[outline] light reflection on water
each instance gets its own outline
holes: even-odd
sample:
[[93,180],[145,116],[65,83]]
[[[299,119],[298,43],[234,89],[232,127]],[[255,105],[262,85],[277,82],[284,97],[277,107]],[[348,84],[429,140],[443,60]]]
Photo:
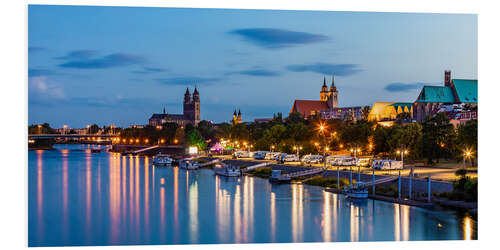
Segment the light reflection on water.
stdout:
[[346,200],[344,196],[326,192],[320,188],[296,184],[286,185],[272,185],[265,179],[248,177],[234,178],[215,176],[211,170],[186,171],[177,167],[153,167],[147,157],[126,157],[110,153],[91,153],[89,149],[79,151],[75,145],[56,151],[29,151],[29,246],[89,245],[217,243],[274,242],[368,241],[381,240],[406,240],[477,239],[477,223],[469,216],[460,216],[453,212],[433,212],[418,208],[372,200],[357,202]]

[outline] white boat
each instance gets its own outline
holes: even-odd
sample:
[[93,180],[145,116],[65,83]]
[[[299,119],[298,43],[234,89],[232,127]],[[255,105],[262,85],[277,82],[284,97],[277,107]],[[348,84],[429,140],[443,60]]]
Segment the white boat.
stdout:
[[236,166],[223,163],[219,163],[215,165],[214,170],[215,174],[224,176],[229,177],[239,177],[241,174],[240,168]]
[[355,184],[344,188],[343,193],[349,198],[361,199],[365,199],[368,198],[368,189],[363,182],[358,182]]
[[270,182],[279,183],[286,183],[291,181],[291,178],[287,175],[283,175],[281,170],[272,170],[271,175],[269,179]]
[[199,163],[198,162],[191,159],[184,159],[179,162],[179,167],[184,169],[193,170],[197,169],[199,167]]
[[173,159],[168,156],[169,155],[158,154],[154,157],[153,164],[156,165],[161,166],[168,165],[172,164],[173,160]]

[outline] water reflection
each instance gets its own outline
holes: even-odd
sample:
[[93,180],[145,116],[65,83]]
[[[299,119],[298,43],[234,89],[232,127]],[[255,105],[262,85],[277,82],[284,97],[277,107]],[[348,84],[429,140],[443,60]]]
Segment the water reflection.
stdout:
[[323,194],[323,218],[321,224],[323,228],[323,240],[327,242],[331,242],[331,212],[330,214],[331,208],[330,200],[331,198],[331,193],[329,192],[324,191]]
[[302,241],[303,229],[303,185],[296,184],[292,184],[291,186],[292,190],[292,209],[291,213],[292,217],[292,240],[293,242],[297,242]]
[[38,215],[37,213],[38,225],[38,234],[41,238],[42,237],[44,236],[43,231],[43,224],[44,226],[43,219],[43,160],[42,156],[44,151],[42,150],[38,150],[36,151],[37,157],[37,209]]
[[409,239],[410,231],[410,206],[397,204],[394,204],[394,240],[397,241],[408,241]]
[[360,202],[351,202],[342,195],[325,192],[320,188],[298,184],[284,185],[273,185],[264,179],[248,177],[232,178],[214,176],[213,171],[206,169],[188,171],[175,167],[153,167],[149,157],[127,157],[109,153],[93,154],[87,151],[61,150],[57,151],[30,151],[29,172],[29,246],[63,245],[156,244],[276,242],[349,241],[451,239],[476,239],[477,224],[473,218],[460,216],[452,212],[431,212],[421,209],[378,201]]
[[91,178],[91,152],[87,151],[85,152],[87,153],[86,160],[86,170],[85,168],[86,176],[85,180],[86,182],[86,189],[85,194],[86,192],[86,225],[88,238],[90,239],[91,229]]
[[242,232],[241,213],[241,209],[240,205],[241,201],[241,195],[240,186],[238,185],[235,192],[234,199],[233,211],[234,215],[234,232],[235,242],[242,242],[242,235],[241,237]]
[[275,242],[276,240],[276,194],[273,192],[271,192],[270,195],[270,208],[271,226],[271,242]]
[[472,221],[470,216],[466,216],[464,217],[463,226],[464,240],[471,240],[472,238]]
[[355,241],[355,242],[359,241],[359,210],[359,206],[355,206],[355,204],[351,202],[350,205],[350,240],[351,242]]
[[189,190],[189,214],[190,236],[190,241],[194,243],[198,243],[198,185],[197,181],[195,181],[190,185]]

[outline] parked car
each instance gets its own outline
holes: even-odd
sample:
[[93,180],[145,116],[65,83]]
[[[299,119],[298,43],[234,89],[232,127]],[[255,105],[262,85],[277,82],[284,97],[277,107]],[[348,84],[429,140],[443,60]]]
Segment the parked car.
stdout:
[[236,158],[248,158],[253,157],[253,153],[248,151],[238,151],[234,152],[233,156]]
[[268,151],[258,151],[254,152],[254,159],[259,160],[264,160]]
[[372,159],[368,158],[358,158],[357,162],[357,166],[365,167],[370,166],[370,160]]
[[305,162],[311,164],[319,163],[323,162],[323,156],[319,155],[313,155],[308,159],[308,162]]
[[298,162],[300,161],[299,157],[295,154],[290,154],[286,155],[283,159],[284,162]]
[[352,166],[356,165],[356,160],[354,157],[346,156],[340,156],[335,158],[332,163],[332,166]]
[[300,161],[303,163],[308,163],[309,159],[312,155],[310,154],[306,155],[304,155],[301,159]]
[[340,157],[345,157],[347,156],[339,155],[330,155],[325,158],[325,159],[327,162],[327,164],[332,165],[334,165],[335,160]]
[[402,161],[388,160],[374,160],[372,166],[372,168],[382,170],[403,169],[403,163]]
[[268,160],[275,160],[275,157],[279,154],[281,153],[279,152],[268,152],[267,154],[266,152],[265,159]]
[[273,159],[281,162],[282,160],[283,162],[283,158],[288,154],[284,153],[277,153],[274,157]]

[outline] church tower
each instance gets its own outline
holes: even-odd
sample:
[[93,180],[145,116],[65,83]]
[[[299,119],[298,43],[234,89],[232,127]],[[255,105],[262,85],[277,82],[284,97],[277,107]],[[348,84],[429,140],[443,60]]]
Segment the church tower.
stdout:
[[232,122],[234,123],[232,124],[236,124],[237,122],[237,115],[236,110],[234,110]]
[[197,89],[197,87],[195,87],[195,89],[193,93],[193,103],[194,121],[194,125],[197,125],[200,121],[200,102],[199,93]]
[[328,99],[328,89],[326,83],[326,77],[324,77],[324,80],[323,85],[321,89],[320,96],[320,101],[327,101]]
[[189,88],[187,88],[184,96],[183,113],[186,120],[193,120],[194,118],[194,110],[193,103],[191,99],[191,95],[189,91]]
[[238,123],[241,123],[242,121],[242,117],[241,112],[242,111],[238,110],[238,114],[237,119]]
[[330,87],[329,96],[329,106],[330,108],[334,108],[338,107],[338,92],[336,87],[334,83],[334,75],[332,72],[332,82]]

